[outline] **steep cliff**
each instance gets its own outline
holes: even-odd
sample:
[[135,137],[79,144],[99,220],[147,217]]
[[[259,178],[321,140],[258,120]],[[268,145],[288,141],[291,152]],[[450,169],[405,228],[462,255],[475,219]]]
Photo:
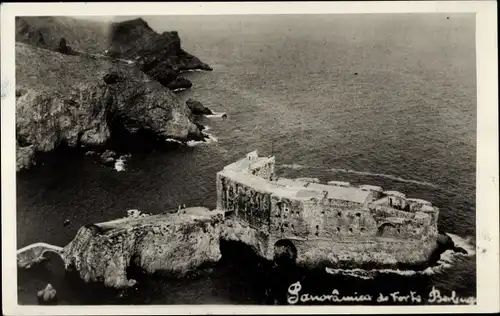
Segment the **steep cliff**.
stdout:
[[212,68],[198,58],[184,51],[181,47],[181,41],[176,31],[166,32],[159,34],[154,31],[144,20],[139,18],[127,21],[110,24],[110,46],[107,52],[110,56],[133,60],[135,60],[142,71],[169,88],[174,89],[186,89],[191,87],[191,83],[187,79],[177,76],[179,72],[186,70],[200,69],[201,70],[212,70]]
[[87,282],[97,282],[102,281],[107,286],[118,288],[132,286],[135,282],[127,277],[127,268],[131,266],[142,269],[147,273],[162,272],[181,276],[206,262],[217,262],[221,256],[219,246],[220,227],[223,221],[223,217],[221,213],[202,208],[188,208],[181,211],[177,214],[170,214],[128,217],[113,221],[82,227],[73,240],[62,250],[67,270],[77,270],[81,278]]
[[86,55],[71,56],[16,42],[16,125],[17,139],[21,147],[32,146],[33,151],[50,151],[63,142],[70,146],[85,145],[102,145],[111,137],[110,127],[118,121],[126,129],[133,133],[140,129],[162,137],[183,140],[204,138],[200,130],[189,118],[190,110],[169,90],[147,76],[132,65]]
[[164,68],[169,68],[178,71],[195,69],[206,70],[212,70],[212,68],[198,58],[188,53],[181,48],[181,41],[178,32],[174,31],[158,34],[141,18],[131,20],[122,22],[112,23],[110,29],[110,46],[108,49],[108,53],[113,56],[130,59],[138,59],[138,63],[142,65],[147,72],[157,67]]

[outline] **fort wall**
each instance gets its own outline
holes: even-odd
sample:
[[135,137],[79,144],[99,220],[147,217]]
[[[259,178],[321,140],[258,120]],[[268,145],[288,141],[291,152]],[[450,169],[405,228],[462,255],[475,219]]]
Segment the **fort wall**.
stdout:
[[[376,256],[382,256],[386,261],[415,262],[426,258],[432,249],[437,235],[437,225],[438,209],[428,202],[423,200],[406,198],[404,194],[394,191],[383,191],[381,187],[366,185],[356,188],[347,183],[325,185],[314,182],[285,179],[277,179],[274,175],[274,157],[259,157],[255,151],[243,159],[228,166],[217,174],[217,207],[260,233],[261,238],[259,250],[261,256],[272,258],[274,243],[283,239],[291,240],[299,251],[298,258],[303,261],[318,255],[341,256],[333,260],[342,261],[342,257],[351,255],[362,261],[382,260]],[[261,245],[267,243],[267,248]]]
[[245,221],[253,228],[262,231],[268,231],[270,223],[271,193],[265,190],[256,188],[226,176],[218,172],[217,177],[218,198],[217,201],[217,208],[231,214]]

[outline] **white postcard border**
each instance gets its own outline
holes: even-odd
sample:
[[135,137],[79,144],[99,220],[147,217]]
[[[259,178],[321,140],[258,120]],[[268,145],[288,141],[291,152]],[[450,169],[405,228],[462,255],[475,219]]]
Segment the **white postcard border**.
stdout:
[[[2,306],[5,315],[86,315],[101,314],[105,315],[166,314],[253,314],[257,313],[276,314],[318,313],[323,314],[348,313],[352,314],[381,313],[438,313],[451,312],[470,313],[499,311],[499,255],[498,108],[497,10],[495,1],[407,1],[405,2],[269,2],[175,3],[1,3],[1,61],[2,104],[1,108],[2,170]],[[336,306],[279,306],[211,305],[77,306],[17,306],[16,226],[15,145],[15,25],[14,16],[69,15],[77,16],[158,15],[169,15],[263,14],[398,13],[476,12],[477,100],[477,136],[476,215],[477,305],[467,306]]]

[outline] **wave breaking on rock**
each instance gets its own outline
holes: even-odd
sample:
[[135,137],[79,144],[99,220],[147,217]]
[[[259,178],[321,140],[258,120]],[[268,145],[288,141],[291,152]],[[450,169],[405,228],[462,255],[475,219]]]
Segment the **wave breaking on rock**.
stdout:
[[453,241],[456,246],[465,249],[467,253],[457,252],[449,249],[440,254],[440,257],[436,265],[427,267],[426,269],[420,270],[389,269],[363,269],[359,268],[353,269],[342,269],[327,267],[325,267],[325,272],[329,274],[349,276],[367,280],[369,279],[373,279],[378,276],[384,274],[391,274],[403,276],[432,275],[442,273],[447,269],[451,268],[458,257],[473,257],[475,254],[475,249],[469,238],[463,238],[455,234],[447,233]]

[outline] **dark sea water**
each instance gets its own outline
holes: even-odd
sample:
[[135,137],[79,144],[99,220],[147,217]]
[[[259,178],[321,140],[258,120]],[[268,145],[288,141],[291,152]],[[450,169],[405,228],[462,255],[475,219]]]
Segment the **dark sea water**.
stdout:
[[[183,48],[211,65],[214,72],[196,72],[184,74],[193,82],[193,89],[179,94],[182,99],[196,98],[215,111],[228,113],[228,119],[205,118],[203,122],[218,142],[133,155],[126,163],[126,171],[119,172],[76,154],[67,154],[49,158],[44,164],[31,171],[19,174],[17,180],[17,248],[40,241],[62,246],[69,243],[81,225],[123,217],[129,208],[157,214],[181,204],[214,208],[216,199],[215,174],[227,164],[256,149],[263,155],[276,154],[279,175],[287,177],[305,176],[378,185],[431,201],[440,208],[440,228],[457,236],[457,240],[473,249],[475,241],[476,85],[475,58],[475,15],[400,14],[379,15],[148,17],[147,21],[156,31],[178,30]],[[36,304],[36,292],[50,282],[58,290],[59,304],[256,304],[266,302],[264,292],[266,278],[256,259],[246,259],[246,253],[225,259],[205,273],[183,280],[170,280],[159,276],[145,277],[133,294],[118,294],[98,286],[86,285],[65,275],[58,260],[18,272],[19,304]],[[310,272],[308,289],[328,293],[335,287],[349,293],[370,293],[417,290],[425,296],[434,285],[448,296],[454,289],[459,296],[476,296],[475,256],[467,256],[447,256],[444,270],[430,275],[404,276],[396,273],[380,275],[368,280],[353,276],[327,274],[323,271]],[[62,226],[65,219],[71,219],[71,226]]]

